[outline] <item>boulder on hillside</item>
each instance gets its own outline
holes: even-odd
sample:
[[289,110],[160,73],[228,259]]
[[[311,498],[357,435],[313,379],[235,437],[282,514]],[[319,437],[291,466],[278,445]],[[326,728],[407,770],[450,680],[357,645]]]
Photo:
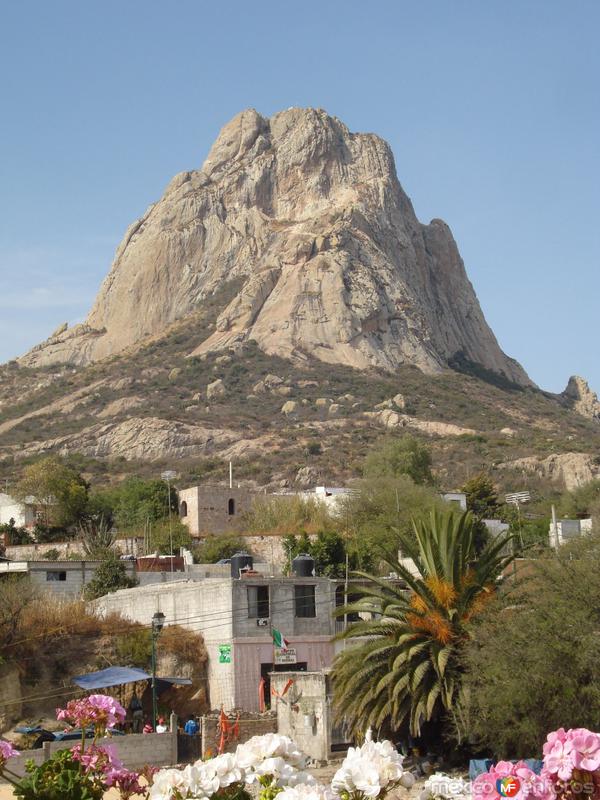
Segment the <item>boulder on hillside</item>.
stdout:
[[284,403],[281,409],[281,413],[287,416],[291,415],[297,412],[298,406],[298,402],[290,400]]
[[216,400],[226,395],[226,389],[222,379],[218,379],[207,386],[206,395],[208,400]]

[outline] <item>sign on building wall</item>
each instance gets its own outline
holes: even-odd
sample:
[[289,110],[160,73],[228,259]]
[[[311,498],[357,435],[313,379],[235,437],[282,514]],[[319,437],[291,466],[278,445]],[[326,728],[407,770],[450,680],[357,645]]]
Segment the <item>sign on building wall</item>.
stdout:
[[274,664],[278,665],[289,664],[297,664],[296,648],[274,648]]
[[231,645],[227,644],[218,646],[219,654],[219,663],[231,663]]

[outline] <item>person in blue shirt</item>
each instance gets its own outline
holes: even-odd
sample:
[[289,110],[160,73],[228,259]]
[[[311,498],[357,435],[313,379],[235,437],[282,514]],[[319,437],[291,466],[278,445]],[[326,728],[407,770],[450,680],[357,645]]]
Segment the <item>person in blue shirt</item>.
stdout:
[[189,735],[195,735],[199,733],[199,727],[198,723],[194,717],[190,714],[189,718],[184,727],[184,732]]

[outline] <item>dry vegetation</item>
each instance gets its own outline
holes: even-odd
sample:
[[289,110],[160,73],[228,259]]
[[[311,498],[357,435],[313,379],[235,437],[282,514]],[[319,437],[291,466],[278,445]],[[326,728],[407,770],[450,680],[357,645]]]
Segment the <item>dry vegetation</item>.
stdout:
[[[462,359],[455,366],[460,369],[431,378],[408,366],[391,375],[380,371],[366,373],[309,359],[296,363],[265,355],[252,342],[223,360],[223,354],[212,354],[205,358],[186,357],[210,332],[218,311],[236,291],[236,285],[225,286],[198,314],[174,325],[169,333],[139,349],[84,368],[23,369],[11,364],[0,367],[0,479],[16,480],[24,464],[33,459],[22,455],[29,445],[82,431],[89,426],[126,419],[127,410],[110,420],[97,417],[111,402],[134,395],[143,401],[129,414],[233,431],[240,440],[268,436],[268,443],[251,456],[236,458],[236,478],[263,485],[277,481],[292,481],[300,467],[313,466],[327,482],[343,482],[357,475],[366,450],[381,435],[381,426],[363,414],[400,391],[406,399],[406,412],[420,420],[452,423],[476,431],[475,435],[430,438],[435,469],[441,484],[451,489],[482,468],[493,470],[495,464],[525,455],[544,455],[563,452],[597,452],[600,446],[600,427],[565,409],[557,397],[534,389],[525,390],[499,382]],[[69,454],[75,465],[96,481],[117,480],[128,474],[155,475],[172,463],[168,457],[147,463],[118,457],[99,459],[79,454],[74,446]],[[177,459],[183,483],[226,478],[226,465],[218,450],[195,459]],[[255,395],[252,387],[268,373],[284,379],[287,395],[271,391]],[[330,420],[326,409],[315,406],[316,398],[336,400],[350,393],[355,401],[341,401],[338,416]],[[223,380],[227,396],[207,405],[206,386],[218,378]],[[290,419],[281,414],[281,406],[287,399],[298,402],[297,413]],[[26,417],[13,427],[1,425]],[[513,429],[511,436],[500,433],[505,428]]]
[[[63,601],[48,595],[39,596],[26,580],[12,579],[0,581],[0,654],[4,665],[15,665],[20,672],[23,698],[32,698],[23,707],[24,716],[53,716],[53,711],[64,699],[77,693],[70,681],[73,676],[115,665],[149,668],[150,642],[150,627],[131,622],[114,613],[102,618],[95,616],[84,602],[76,600]],[[163,664],[163,674],[180,673],[193,678],[194,686],[170,691],[168,699],[175,710],[181,709],[180,713],[188,713],[189,706],[206,710],[206,665],[208,656],[201,635],[177,626],[167,626],[160,636],[159,667]]]

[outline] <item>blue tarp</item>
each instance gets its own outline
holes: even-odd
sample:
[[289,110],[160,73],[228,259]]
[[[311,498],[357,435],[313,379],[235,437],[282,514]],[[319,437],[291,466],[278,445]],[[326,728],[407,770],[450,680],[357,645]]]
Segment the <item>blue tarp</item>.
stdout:
[[74,677],[72,682],[76,685],[86,690],[90,690],[110,687],[150,679],[151,675],[140,669],[125,667],[112,667],[96,672]]

